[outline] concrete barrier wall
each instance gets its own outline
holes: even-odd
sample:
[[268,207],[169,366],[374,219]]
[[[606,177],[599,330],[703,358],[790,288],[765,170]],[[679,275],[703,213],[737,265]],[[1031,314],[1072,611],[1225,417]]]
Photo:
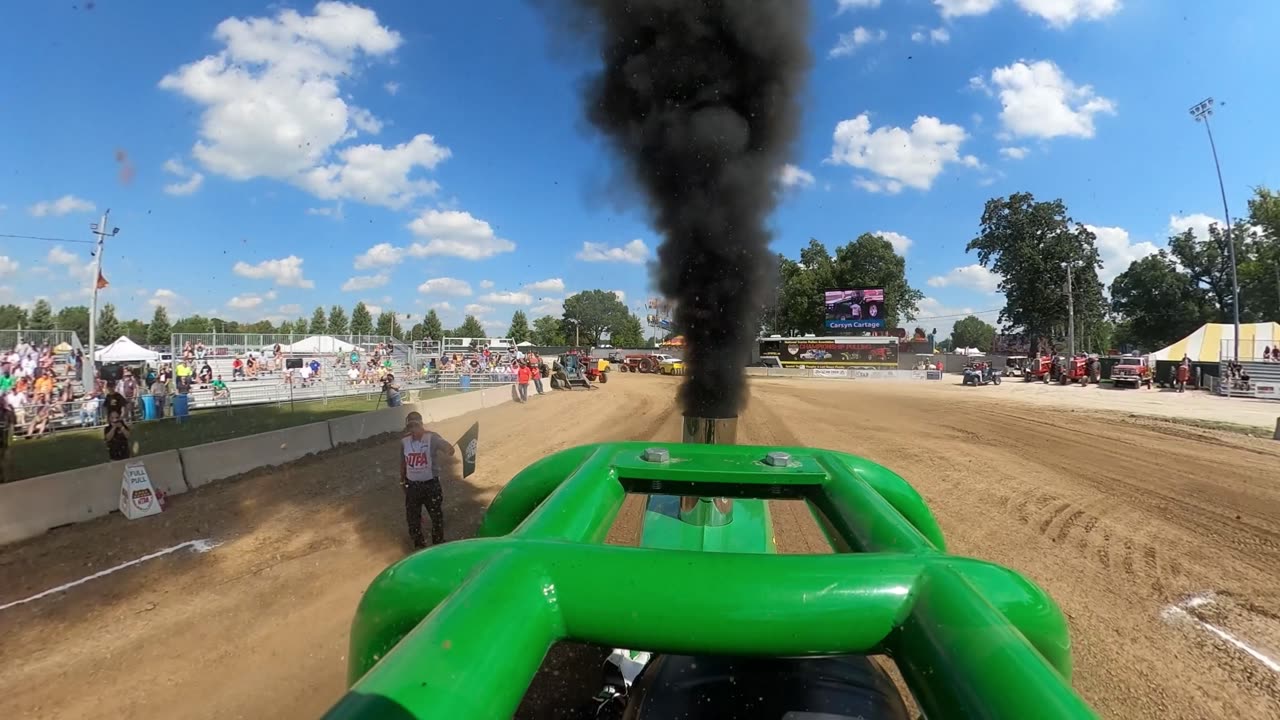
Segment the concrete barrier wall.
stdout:
[[259,468],[279,465],[313,454],[332,449],[329,424],[321,422],[180,449],[186,481],[189,487],[195,489],[214,481],[242,474]]
[[93,519],[117,511],[125,465],[136,462],[143,462],[155,488],[171,496],[188,491],[178,450],[172,450],[118,461],[8,483],[0,484],[0,545],[39,535],[55,527]]
[[52,528],[97,518],[118,510],[119,492],[126,464],[143,461],[155,488],[171,496],[263,467],[276,466],[346,444],[402,430],[408,412],[419,411],[426,422],[441,421],[512,401],[513,385],[504,385],[452,395],[327,421],[169,451],[8,483],[0,484],[0,545],[40,535]]
[[927,376],[927,371],[883,369],[831,368],[770,368],[748,367],[746,375],[751,376],[774,377],[797,377],[831,379],[882,380],[904,381],[925,380]]

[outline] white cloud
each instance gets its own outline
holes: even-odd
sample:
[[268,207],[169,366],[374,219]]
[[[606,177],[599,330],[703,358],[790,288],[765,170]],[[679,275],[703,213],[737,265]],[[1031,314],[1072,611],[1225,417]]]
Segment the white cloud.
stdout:
[[891,231],[877,230],[873,234],[883,238],[891,244],[895,252],[904,256],[913,243],[912,239],[902,234]]
[[1027,13],[1038,16],[1047,21],[1050,26],[1060,29],[1068,26],[1080,19],[1098,20],[1117,12],[1121,6],[1120,0],[1016,0],[1017,4]]
[[484,289],[488,289],[493,288],[495,284],[493,281],[485,279],[480,281],[479,284],[480,288]]
[[163,188],[164,192],[171,195],[180,196],[191,195],[201,187],[205,175],[187,168],[179,159],[171,158],[165,162],[163,168],[165,172],[181,179],[181,181],[167,184]]
[[354,262],[354,268],[359,270],[396,265],[403,260],[404,254],[403,249],[384,242],[373,246],[356,258]]
[[882,0],[837,0],[837,15],[847,11],[864,8],[873,9],[880,6]]
[[624,262],[636,264],[641,264],[648,258],[649,250],[645,242],[638,238],[632,240],[620,247],[610,247],[602,243],[584,242],[582,248],[576,255],[577,259],[588,262]]
[[990,93],[996,91],[1002,106],[1000,116],[1004,129],[1013,136],[1049,139],[1059,137],[1092,138],[1095,134],[1095,118],[1099,115],[1115,115],[1116,107],[1112,100],[1098,95],[1090,85],[1076,86],[1053,61],[1019,61],[1007,66],[994,69],[990,76],[990,84],[982,77],[970,78],[970,86]]
[[[523,289],[532,291],[562,293],[565,291],[565,284],[562,278],[550,278],[542,280],[524,285]],[[485,287],[483,281],[480,286]],[[493,287],[491,282],[488,287]]]
[[1099,280],[1108,285],[1119,274],[1126,271],[1133,262],[1151,254],[1155,254],[1159,249],[1155,244],[1145,241],[1132,243],[1128,231],[1120,227],[1102,227],[1085,224],[1086,228],[1095,234],[1097,247],[1103,266],[1098,273]]
[[509,305],[518,305],[525,306],[533,303],[533,296],[527,292],[492,292],[480,296],[478,300],[485,303]]
[[414,257],[449,256],[472,260],[484,259],[515,250],[515,243],[497,236],[489,223],[474,217],[468,212],[453,210],[427,210],[408,224],[408,228],[416,235],[426,239],[425,243],[414,242],[405,252]]
[[169,289],[161,288],[154,291],[151,297],[147,299],[147,304],[154,306],[172,306],[177,305],[183,302],[182,297],[174,291]]
[[252,294],[241,294],[230,299],[227,303],[228,308],[243,310],[256,308],[261,305],[264,301],[263,297]]
[[392,81],[387,81],[383,86],[385,91],[389,94],[393,96],[397,94],[401,87],[399,83]]
[[298,316],[302,314],[302,308],[300,304],[292,303],[294,304],[287,304],[281,305],[278,309],[279,313],[286,316]]
[[271,279],[275,285],[283,287],[314,288],[314,282],[303,277],[303,259],[294,255],[283,258],[267,260],[253,265],[240,261],[233,266],[233,272],[239,276],[252,279]]
[[779,180],[784,187],[799,187],[803,188],[810,187],[815,184],[815,179],[812,174],[797,166],[792,164],[785,164],[779,173]]
[[912,33],[911,40],[917,43],[922,43],[927,41],[933,44],[945,44],[949,42],[950,38],[950,33],[944,26],[938,28],[930,29],[927,33],[923,30],[919,30]]
[[56,216],[62,216],[77,212],[93,212],[96,208],[95,204],[87,200],[69,194],[52,201],[41,201],[31,205],[28,209],[29,214],[35,217]]
[[530,308],[530,319],[548,315],[558,317],[564,315],[563,301],[558,299],[548,298],[540,298],[538,304]]
[[984,15],[996,7],[1000,0],[934,0],[934,4],[940,9],[942,17],[947,18]]
[[842,121],[834,128],[832,154],[825,162],[868,170],[880,176],[881,180],[861,178],[854,181],[859,187],[875,192],[897,193],[905,186],[927,191],[948,163],[956,163],[972,167],[980,166],[980,162],[972,155],[960,156],[959,148],[968,136],[962,126],[947,124],[932,116],[918,116],[909,129],[885,126],[872,130],[869,114],[863,113],[856,117]]
[[428,308],[444,312],[452,311],[453,307],[451,303],[447,301],[432,303]]
[[612,290],[611,292],[616,296],[619,301],[625,304],[626,300],[626,295],[625,291],[621,290]]
[[64,249],[60,245],[56,245],[48,251],[46,261],[53,264],[68,265],[72,265],[76,264],[81,260],[78,256]]
[[495,309],[491,306],[475,303],[464,305],[464,311],[466,314],[477,315],[483,315],[491,312]]
[[509,325],[507,322],[499,320],[491,320],[481,319],[480,322],[481,326],[487,330],[485,331],[496,331],[506,329]]
[[1170,215],[1168,230],[1168,235],[1178,235],[1189,229],[1193,230],[1195,237],[1202,240],[1209,239],[1209,225],[1217,224],[1220,228],[1226,226],[1220,219],[1203,213],[1196,213],[1185,216]]
[[362,301],[368,311],[374,318],[376,320],[378,316],[382,314],[384,309],[381,305],[366,301]]
[[883,41],[888,36],[884,29],[874,30],[859,26],[849,32],[839,35],[836,45],[829,52],[829,57],[835,58],[852,55],[858,48],[869,44]]
[[1029,153],[1029,149],[1025,147],[1004,147],[999,149],[999,152],[1002,156],[1009,159],[1020,160],[1025,158]]
[[4,276],[9,274],[16,273],[20,267],[20,263],[6,255],[0,255],[0,276]]
[[950,336],[957,321],[969,315],[976,315],[985,322],[995,325],[998,318],[998,311],[987,312],[999,305],[1001,301],[988,298],[984,300],[984,307],[979,308],[969,305],[949,305],[931,297],[925,297],[918,304],[917,322],[905,323],[909,329],[919,325],[927,332],[937,329],[936,341],[940,341]]
[[374,275],[354,276],[345,281],[341,287],[341,291],[348,292],[368,290],[386,285],[390,279],[388,275],[384,273],[379,273]]
[[423,294],[459,296],[468,296],[472,294],[472,290],[470,284],[463,280],[447,277],[440,277],[427,280],[418,286],[418,291]]
[[272,17],[229,18],[218,24],[213,37],[223,46],[219,52],[183,66],[162,78],[158,86],[181,94],[203,107],[198,136],[191,153],[205,170],[238,180],[263,177],[286,181],[326,199],[346,198],[397,209],[436,189],[435,183],[414,177],[419,170],[430,170],[449,156],[449,149],[438,146],[430,135],[422,134],[391,148],[378,145],[342,146],[360,134],[378,134],[383,124],[367,110],[350,104],[340,85],[349,81],[367,61],[387,59],[403,43],[400,34],[380,24],[374,11],[346,3],[319,2],[310,16],[285,8]]
[[306,214],[314,216],[329,217],[335,220],[340,221],[344,219],[343,204],[339,203],[332,207],[311,207],[306,209]]
[[954,268],[945,275],[930,277],[927,282],[931,287],[954,287],[988,293],[994,293],[998,288],[1000,280],[996,275],[986,268],[978,264],[970,264],[970,265]]

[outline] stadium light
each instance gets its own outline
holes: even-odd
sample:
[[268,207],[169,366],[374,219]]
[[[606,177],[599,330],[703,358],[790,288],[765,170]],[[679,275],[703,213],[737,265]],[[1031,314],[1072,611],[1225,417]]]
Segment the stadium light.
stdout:
[[1231,264],[1233,299],[1234,329],[1234,359],[1239,361],[1240,333],[1240,315],[1239,311],[1240,295],[1237,272],[1237,263],[1232,232],[1232,224],[1228,208],[1223,179],[1209,120],[1213,113],[1214,99],[1210,97],[1191,107],[1188,112],[1196,122],[1203,122],[1206,129],[1210,144],[1220,189],[1226,225],[1226,236]]

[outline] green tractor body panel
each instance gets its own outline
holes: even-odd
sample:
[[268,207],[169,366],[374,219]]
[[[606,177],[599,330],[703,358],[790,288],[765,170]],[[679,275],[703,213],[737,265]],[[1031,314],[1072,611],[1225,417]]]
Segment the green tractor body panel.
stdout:
[[[511,718],[552,643],[567,640],[670,654],[786,657],[885,653],[895,661],[926,717],[1062,720],[1097,717],[1070,686],[1070,647],[1065,616],[1043,591],[1014,571],[981,560],[948,555],[938,524],[915,489],[886,468],[849,454],[806,448],[623,442],[572,447],[538,461],[513,478],[488,509],[477,537],[421,551],[391,566],[375,579],[359,604],[352,630],[348,674],[351,690],[326,716],[331,719],[408,718],[491,720]],[[777,555],[766,501],[772,499],[807,500],[837,553],[824,555]],[[604,540],[627,494],[648,495],[639,547],[604,545]],[[767,453],[787,453],[780,466],[765,462]]]

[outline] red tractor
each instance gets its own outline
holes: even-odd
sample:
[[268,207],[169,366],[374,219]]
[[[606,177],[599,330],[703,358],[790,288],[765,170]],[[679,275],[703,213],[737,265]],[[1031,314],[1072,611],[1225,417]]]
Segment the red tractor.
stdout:
[[1040,381],[1047,383],[1056,375],[1055,368],[1054,358],[1042,355],[1034,358],[1025,359],[1025,368],[1023,372],[1023,378],[1025,382]]
[[1061,371],[1058,377],[1059,383],[1063,385],[1078,382],[1083,385],[1087,385],[1091,382],[1095,384],[1099,382],[1101,378],[1100,366],[1097,357],[1083,354],[1070,358],[1061,358]]

